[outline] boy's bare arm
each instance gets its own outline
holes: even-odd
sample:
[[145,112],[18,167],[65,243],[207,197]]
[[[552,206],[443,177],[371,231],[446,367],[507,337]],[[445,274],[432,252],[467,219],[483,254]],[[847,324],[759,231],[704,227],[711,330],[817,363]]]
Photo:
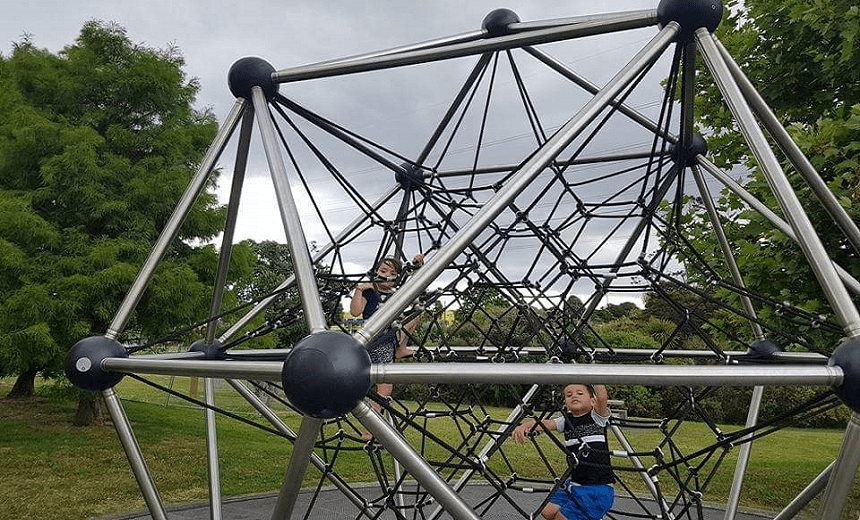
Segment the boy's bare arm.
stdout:
[[604,385],[594,385],[595,399],[595,411],[600,415],[604,417],[609,416],[608,403],[608,393]]
[[[535,420],[530,420],[518,426],[513,430],[512,435],[514,441],[521,443],[525,442],[527,432],[531,431],[538,422]],[[535,428],[534,432],[538,433],[543,429],[552,430],[556,430],[556,424],[554,420],[550,419],[543,419],[541,422],[543,428],[539,427]]]

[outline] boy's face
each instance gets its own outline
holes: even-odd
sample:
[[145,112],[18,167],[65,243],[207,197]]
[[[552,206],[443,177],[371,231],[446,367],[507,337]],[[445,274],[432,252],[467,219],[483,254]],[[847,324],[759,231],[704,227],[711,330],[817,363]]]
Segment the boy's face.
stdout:
[[[385,279],[391,279],[396,278],[397,272],[395,268],[390,263],[386,262],[382,262],[378,267],[377,271],[377,275]],[[392,286],[392,282],[384,282],[379,284],[380,287],[389,288]]]
[[586,386],[581,384],[572,384],[564,387],[564,397],[565,403],[570,412],[575,416],[580,416],[591,412],[595,404],[594,399]]

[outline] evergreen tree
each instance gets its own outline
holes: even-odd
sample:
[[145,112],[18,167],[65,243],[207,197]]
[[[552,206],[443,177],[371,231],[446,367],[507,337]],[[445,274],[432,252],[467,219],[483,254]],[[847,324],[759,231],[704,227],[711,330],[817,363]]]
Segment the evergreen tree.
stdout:
[[[198,84],[183,73],[184,60],[177,49],[158,50],[132,44],[121,26],[94,21],[85,24],[76,42],[55,54],[37,48],[28,38],[14,45],[10,57],[0,56],[0,375],[18,376],[12,396],[29,396],[37,373],[50,378],[61,374],[66,352],[79,339],[104,333],[148,253],[173,211],[218,127],[212,114],[193,109]],[[179,239],[170,248],[120,340],[152,339],[166,330],[207,317],[216,257],[213,246],[191,246],[214,238],[224,223],[224,209],[216,203],[214,177],[181,227]],[[247,253],[237,253],[247,263]]]

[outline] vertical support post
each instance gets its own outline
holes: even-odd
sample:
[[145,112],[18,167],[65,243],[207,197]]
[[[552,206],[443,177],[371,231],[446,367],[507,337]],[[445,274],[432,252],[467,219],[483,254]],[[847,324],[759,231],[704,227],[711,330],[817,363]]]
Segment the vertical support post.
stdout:
[[315,441],[323,421],[306,415],[302,421],[298,435],[294,444],[292,456],[272,515],[271,520],[290,520],[304,476],[313,452]]
[[205,410],[206,436],[207,462],[207,471],[209,487],[209,508],[211,520],[221,520],[222,516],[222,501],[220,485],[220,470],[219,466],[217,432],[215,420],[216,414],[212,408],[215,404],[215,400],[214,395],[215,387],[213,378],[206,377],[204,380],[204,398],[207,405]]
[[[735,518],[740,500],[743,482],[749,459],[752,446],[750,442],[746,442],[741,447],[739,453],[733,480],[727,501],[724,518],[726,520],[732,520]],[[749,428],[755,425],[757,421],[764,390],[762,386],[754,387],[750,405],[746,422],[746,427]]]

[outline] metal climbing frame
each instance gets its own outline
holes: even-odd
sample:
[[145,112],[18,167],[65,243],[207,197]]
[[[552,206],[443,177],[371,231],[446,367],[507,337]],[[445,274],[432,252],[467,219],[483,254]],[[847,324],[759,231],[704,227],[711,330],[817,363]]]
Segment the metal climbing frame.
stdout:
[[[350,413],[433,499],[422,504],[433,519],[444,511],[459,520],[481,516],[458,492],[504,444],[514,426],[524,417],[539,386],[578,382],[618,385],[755,387],[746,426],[752,439],[764,388],[777,385],[829,386],[855,408],[845,389],[855,388],[860,316],[849,292],[860,295],[860,284],[829,258],[757,121],[761,123],[813,188],[854,249],[860,252],[860,233],[713,34],[723,10],[719,3],[664,0],[657,9],[526,23],[504,8],[488,14],[481,30],[399,48],[282,70],[254,57],[239,60],[230,71],[230,88],[238,99],[104,336],[80,341],[70,353],[67,372],[79,387],[101,390],[152,518],[168,518],[114,386],[126,374],[160,374],[204,377],[211,518],[222,519],[213,379],[224,379],[294,446],[272,519],[291,519],[305,473],[312,464],[365,516],[369,505],[314,451],[326,421]],[[747,291],[708,191],[707,174],[740,196],[799,244],[837,318],[829,333],[849,338],[833,355],[767,351],[768,366],[748,362],[761,358],[744,347],[726,352],[695,323],[697,309],[684,309],[707,348],[693,352],[672,350],[670,340],[652,352],[622,351],[607,344],[590,324],[606,294],[678,282],[667,267],[677,250],[656,248],[654,236],[683,248],[658,208],[666,199],[680,204],[689,170],[724,253],[731,281],[716,281],[739,296],[737,314],[749,322],[750,337],[762,344],[778,332],[757,315],[757,307],[781,304]],[[232,137],[238,133],[237,151],[220,260],[205,339],[178,355],[130,355],[118,342],[156,269]],[[294,318],[304,322],[310,334],[297,344],[259,354],[246,350],[241,361],[230,356],[232,345],[277,296],[264,299],[216,338],[234,230],[255,122],[263,145],[295,271],[278,289],[294,288],[299,296]],[[386,148],[279,93],[280,85],[449,61],[474,59],[474,64],[422,150],[415,157]],[[479,463],[448,479],[398,430],[398,420],[386,420],[363,399],[374,383],[405,385],[471,384],[528,385],[519,406],[474,448]],[[510,306],[513,324],[500,341],[491,339],[498,324],[481,330],[480,346],[421,346],[419,362],[372,365],[362,357],[365,346],[390,326],[400,327],[416,301],[464,307],[462,293],[491,286]],[[342,285],[354,282],[345,261],[358,236],[377,238],[385,250],[404,257],[409,246],[432,254],[353,336],[330,330],[319,266]],[[536,143],[506,166],[482,164],[483,136],[477,140],[471,162],[445,168],[444,161],[480,85],[499,67],[501,58],[508,58]],[[781,206],[784,222],[706,159],[702,138],[693,133],[696,56],[702,56]],[[312,252],[292,179],[301,160],[297,142],[333,177],[360,213],[350,224],[326,230],[330,243]],[[549,44],[654,27],[657,33],[600,88],[543,49]],[[840,456],[778,516],[787,519],[823,490],[819,519],[837,518],[860,462],[860,420],[855,412],[847,427]],[[551,134],[542,122],[511,56],[517,49],[587,95]],[[299,121],[397,177],[397,185],[371,198],[348,179],[307,130],[299,130]],[[671,54],[668,93],[680,84],[681,99],[666,97],[656,121],[624,102],[665,54]],[[589,146],[618,117],[653,137],[649,151],[594,154]],[[242,381],[280,382],[304,415],[298,432],[293,431]],[[345,399],[316,408],[303,384],[290,376],[292,369],[306,370]],[[559,307],[581,279],[594,285],[590,296],[572,316],[555,319],[540,306]],[[548,363],[516,363],[432,362],[435,356],[477,352],[499,362],[535,352],[546,356]],[[743,442],[725,518],[734,518],[739,503],[751,442]],[[580,194],[611,176],[607,168],[590,177],[586,167],[609,163],[619,190],[593,203]],[[616,219],[604,231],[621,237],[585,249],[586,236],[599,218]],[[664,365],[659,362],[672,354],[716,362],[698,365]],[[520,323],[533,333],[531,345],[512,345],[513,329]],[[535,257],[509,273],[510,257],[525,248]],[[646,477],[663,515],[678,514]],[[588,363],[557,362],[568,344]],[[650,364],[616,362],[612,359],[650,360]],[[305,196],[314,196],[304,177]]]

